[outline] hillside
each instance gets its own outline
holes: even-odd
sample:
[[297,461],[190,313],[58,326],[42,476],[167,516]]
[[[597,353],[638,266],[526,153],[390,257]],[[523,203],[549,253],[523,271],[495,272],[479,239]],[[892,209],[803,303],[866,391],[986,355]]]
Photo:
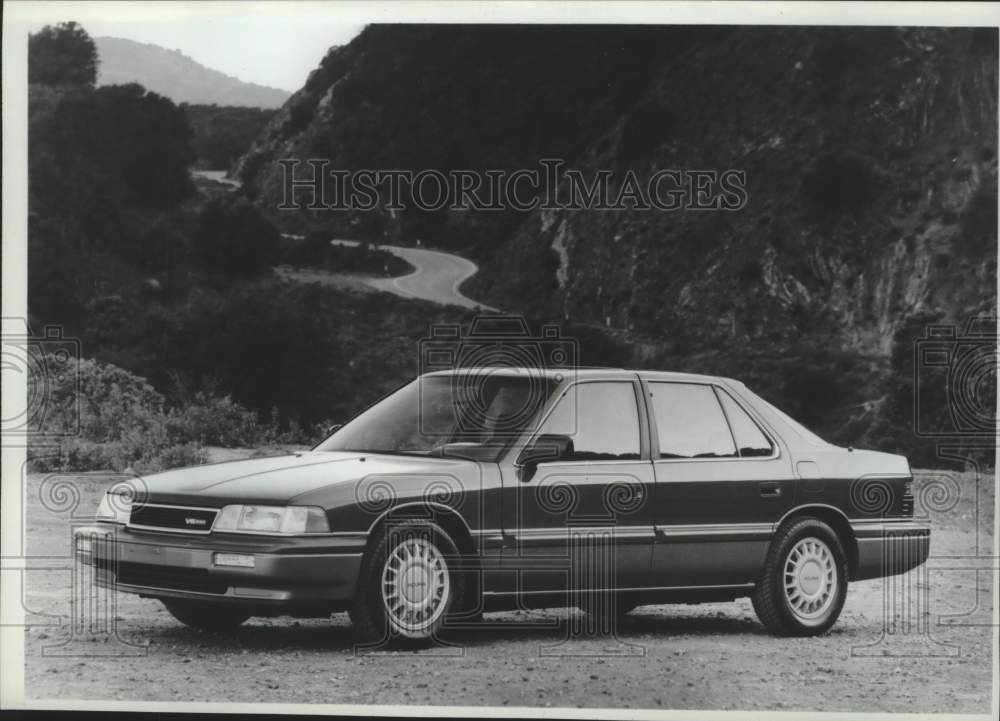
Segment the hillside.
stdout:
[[[564,158],[570,168],[649,176],[657,169],[745,170],[749,202],[738,212],[620,210],[365,214],[358,228],[458,249],[479,261],[482,271],[465,290],[493,306],[584,326],[618,344],[617,362],[732,373],[749,380],[836,440],[899,447],[897,440],[878,438],[892,413],[912,419],[912,386],[907,407],[902,376],[912,377],[911,344],[927,322],[963,323],[970,314],[996,312],[997,32],[989,29],[502,27],[371,26],[347,46],[333,49],[238,164],[244,181],[262,208],[275,208],[281,191],[278,157],[328,157],[337,168],[535,168],[540,158]],[[343,214],[319,211],[311,220],[343,225]]]
[[96,37],[95,41],[100,59],[97,84],[101,86],[117,84],[137,83],[178,103],[275,108],[281,106],[290,95],[287,91],[246,82],[204,66],[177,50],[169,50],[160,46],[111,37]]
[[273,116],[276,110],[250,107],[182,104],[191,127],[193,148],[197,156],[196,167],[203,169],[229,169],[233,164],[250,146],[262,129]]
[[940,311],[950,323],[995,307],[996,219],[988,212],[996,199],[996,39],[970,31],[803,31],[746,29],[721,43],[703,43],[660,69],[641,99],[589,145],[575,165],[590,168],[634,167],[641,177],[658,168],[745,169],[750,202],[738,212],[542,212],[526,219],[510,242],[490,255],[494,272],[483,276],[483,289],[513,299],[534,289],[516,283],[516,264],[545,246],[559,252],[558,284],[538,302],[549,311],[650,337],[683,335],[691,343],[767,344],[819,331],[860,352],[886,356],[907,315],[924,310]]

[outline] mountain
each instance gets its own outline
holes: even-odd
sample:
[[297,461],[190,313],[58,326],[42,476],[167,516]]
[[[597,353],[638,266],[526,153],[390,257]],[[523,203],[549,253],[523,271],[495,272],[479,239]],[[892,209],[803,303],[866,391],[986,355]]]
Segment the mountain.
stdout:
[[178,50],[169,50],[153,44],[147,44],[121,38],[97,37],[95,41],[100,59],[97,82],[99,86],[118,84],[137,83],[178,103],[276,108],[282,105],[290,95],[287,91],[246,82],[201,65]]
[[281,200],[281,158],[330,158],[333,168],[536,169],[541,158],[558,158],[588,174],[611,170],[613,194],[629,170],[644,184],[660,169],[745,172],[746,205],[736,210],[553,210],[366,214],[317,211],[308,220],[457,249],[480,262],[481,271],[462,291],[493,306],[589,328],[621,344],[625,363],[733,373],[787,400],[786,409],[840,440],[874,436],[887,422],[895,396],[912,424],[913,392],[905,409],[902,377],[913,381],[912,337],[931,321],[962,325],[971,314],[996,314],[997,196],[997,30],[991,29],[812,28],[371,26],[346,46],[334,48],[279,112],[238,165],[243,181],[262,207],[273,209]]

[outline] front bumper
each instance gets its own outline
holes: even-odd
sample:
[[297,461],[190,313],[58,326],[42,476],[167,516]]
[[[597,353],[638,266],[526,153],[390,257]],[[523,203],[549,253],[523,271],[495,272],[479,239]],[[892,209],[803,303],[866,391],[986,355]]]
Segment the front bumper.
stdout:
[[857,542],[857,561],[851,580],[856,581],[895,575],[904,573],[923,564],[928,559],[930,544],[930,526],[909,520],[893,521],[886,521],[851,523]]
[[[313,606],[335,610],[346,608],[354,597],[366,539],[365,534],[329,534],[286,538],[232,534],[191,535],[133,530],[108,524],[99,524],[76,530],[74,543],[78,561],[95,567],[94,577],[97,585],[143,596],[210,600],[277,609],[299,606]],[[253,567],[222,566],[216,563],[217,553],[252,556]]]

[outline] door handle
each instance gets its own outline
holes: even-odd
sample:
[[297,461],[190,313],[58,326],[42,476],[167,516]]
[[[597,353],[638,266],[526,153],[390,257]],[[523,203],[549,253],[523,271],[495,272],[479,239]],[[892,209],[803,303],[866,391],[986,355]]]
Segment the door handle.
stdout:
[[761,484],[759,487],[759,492],[761,497],[772,498],[780,497],[782,494],[782,490],[779,484],[773,483]]

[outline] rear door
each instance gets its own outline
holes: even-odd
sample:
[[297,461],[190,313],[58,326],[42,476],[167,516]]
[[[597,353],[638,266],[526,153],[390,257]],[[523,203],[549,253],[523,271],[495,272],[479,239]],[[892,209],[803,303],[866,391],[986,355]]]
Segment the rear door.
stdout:
[[755,582],[762,567],[773,524],[794,505],[795,485],[790,459],[777,438],[720,384],[693,382],[670,382],[651,379],[642,381],[650,417],[653,464],[656,482],[653,505],[657,540],[654,548],[651,576],[655,585],[671,587],[737,585]]

